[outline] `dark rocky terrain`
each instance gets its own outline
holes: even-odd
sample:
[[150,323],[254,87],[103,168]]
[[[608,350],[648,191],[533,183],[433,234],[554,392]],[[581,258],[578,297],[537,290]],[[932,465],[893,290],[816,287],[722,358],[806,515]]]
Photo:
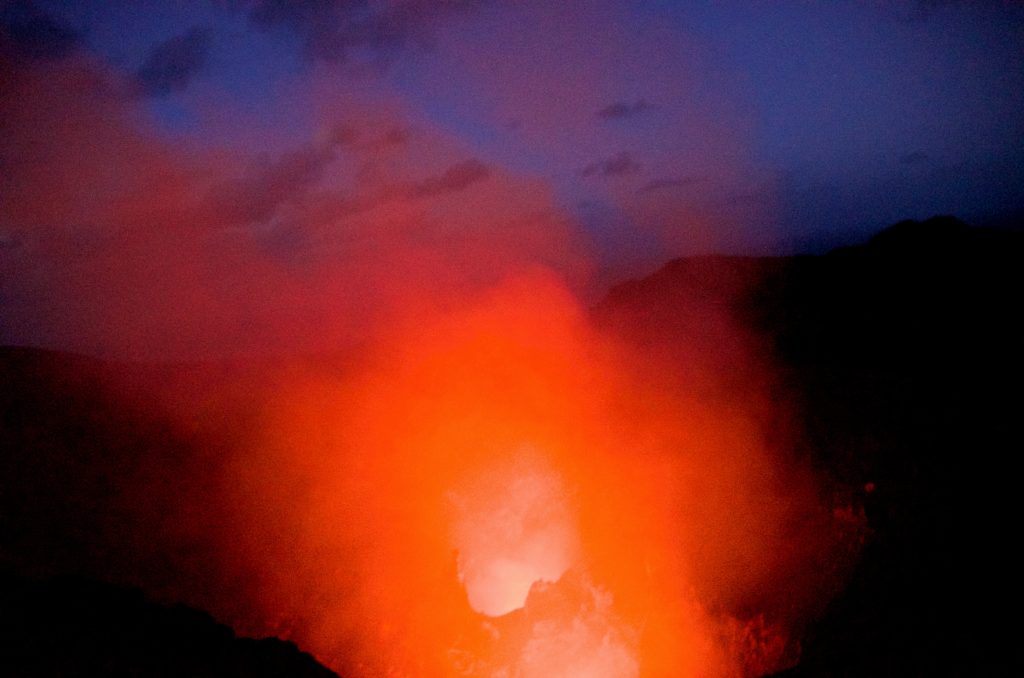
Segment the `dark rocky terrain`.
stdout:
[[71,578],[32,580],[9,576],[0,580],[0,664],[6,677],[93,676],[127,677],[132,676],[175,677],[190,676],[197,678],[294,676],[298,678],[330,678],[335,675],[290,643],[272,638],[257,640],[237,637],[230,628],[213,620],[207,613],[180,605],[166,606],[147,601],[140,590],[116,587],[95,581]]
[[[722,311],[749,330],[749,343],[774,367],[772,387],[794,404],[802,427],[798,449],[842,492],[849,492],[864,508],[870,534],[849,584],[808,630],[800,664],[780,677],[1008,675],[1015,656],[1014,614],[1021,590],[1014,557],[1019,487],[1015,461],[1024,449],[1022,430],[1024,231],[970,228],[951,218],[896,224],[863,245],[812,257],[770,258],[705,257],[673,261],[643,280],[620,285],[593,312],[598,324],[649,350],[669,355],[683,344],[715,356],[714,336],[697,309],[706,308],[708,324]],[[209,366],[119,366],[113,383],[107,362],[33,349],[0,348],[0,572],[0,675],[332,675],[287,643],[242,640],[201,612],[147,602],[140,593],[97,582],[147,586],[147,593],[164,602],[174,599],[173,582],[188,578],[199,592],[246,584],[218,579],[207,545],[184,526],[190,521],[206,521],[202,534],[216,533],[216,513],[164,514],[158,509],[183,491],[201,500],[217,482],[214,459],[251,416],[241,404],[185,426],[170,423],[146,386],[162,380],[209,380]],[[233,380],[251,368],[218,367]],[[137,505],[158,507],[140,515]]]
[[1014,469],[1024,446],[1024,326],[1021,322],[1024,287],[1024,235],[1023,231],[970,228],[951,217],[895,224],[861,246],[836,250],[824,256],[765,259],[713,257],[673,261],[649,278],[617,287],[597,310],[598,318],[656,350],[701,334],[685,304],[721,304],[756,331],[755,341],[779,368],[781,390],[797,400],[807,455],[841,487],[860,492],[871,534],[849,584],[809,631],[798,666],[781,674],[789,678],[828,676],[924,676],[1009,675],[1016,659],[1013,617],[1021,586],[1013,554],[1020,484]]

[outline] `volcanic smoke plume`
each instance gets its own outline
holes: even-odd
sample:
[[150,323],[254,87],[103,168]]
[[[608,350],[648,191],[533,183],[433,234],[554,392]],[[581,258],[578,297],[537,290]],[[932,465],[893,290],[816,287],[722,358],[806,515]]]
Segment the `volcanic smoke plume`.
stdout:
[[[254,158],[227,147],[177,146],[152,131],[129,84],[94,57],[34,62],[0,49],[7,87],[0,96],[4,247],[0,253],[6,319],[0,340],[118,357],[180,359],[344,351],[341,368],[304,361],[264,370],[254,391],[246,379],[187,380],[163,393],[183,439],[200,441],[196,459],[148,458],[118,476],[120,522],[94,538],[95,560],[117,553],[101,573],[205,608],[245,633],[287,636],[344,676],[380,675],[506,677],[756,676],[796,660],[801,629],[834,591],[857,519],[835,507],[816,479],[791,453],[794,423],[771,387],[772,377],[746,337],[721,311],[695,298],[680,302],[682,323],[700,329],[664,352],[632,340],[629,331],[596,328],[577,301],[596,263],[578,223],[563,211],[548,181],[477,160],[473,148],[400,103],[368,93],[332,93],[324,82],[303,93],[315,134],[305,145]],[[127,564],[148,543],[153,566]],[[246,414],[217,429],[224,409]],[[210,555],[195,565],[181,544]],[[690,219],[686,237],[698,237],[699,220]]]
[[683,351],[678,369],[594,329],[569,294],[545,274],[522,275],[429,322],[400,327],[339,374],[292,368],[266,399],[258,430],[238,447],[223,473],[223,491],[209,500],[231,519],[216,545],[225,574],[250,586],[245,603],[216,593],[201,602],[250,631],[286,634],[344,675],[503,676],[755,676],[796,660],[801,626],[825,601],[842,573],[833,566],[858,528],[855,520],[831,507],[810,473],[793,459],[781,434],[787,417],[752,388],[768,383],[736,334],[710,322],[716,352],[727,354],[728,375],[699,361],[700,350]]

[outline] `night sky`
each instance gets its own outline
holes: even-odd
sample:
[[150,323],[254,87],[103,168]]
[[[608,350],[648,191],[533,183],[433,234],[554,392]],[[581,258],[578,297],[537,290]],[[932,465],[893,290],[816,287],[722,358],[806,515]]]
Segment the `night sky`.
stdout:
[[0,341],[107,355],[167,356],[319,349],[355,341],[398,308],[439,307],[512,273],[539,267],[553,271],[585,300],[597,300],[613,282],[652,271],[669,258],[691,254],[792,254],[854,243],[898,220],[950,213],[977,224],[1005,219],[1024,210],[1024,6],[1014,2],[648,2],[513,0],[189,1],[3,1],[0,21]]

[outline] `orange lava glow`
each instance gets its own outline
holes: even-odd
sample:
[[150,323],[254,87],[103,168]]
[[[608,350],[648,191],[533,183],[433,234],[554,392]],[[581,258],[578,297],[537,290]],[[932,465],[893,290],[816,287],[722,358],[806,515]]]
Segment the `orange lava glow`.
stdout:
[[836,549],[832,511],[821,499],[810,474],[766,443],[759,419],[707,383],[698,398],[649,358],[595,333],[571,296],[542,274],[517,279],[436,320],[397,331],[343,376],[293,375],[267,409],[258,434],[225,472],[234,524],[229,557],[250,582],[269,630],[290,636],[342,675],[522,677],[755,676],[793,661],[800,625],[821,601],[831,582],[819,563]]

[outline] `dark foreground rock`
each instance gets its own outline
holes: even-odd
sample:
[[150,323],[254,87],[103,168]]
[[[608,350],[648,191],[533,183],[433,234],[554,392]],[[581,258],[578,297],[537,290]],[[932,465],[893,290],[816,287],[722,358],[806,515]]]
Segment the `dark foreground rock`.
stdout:
[[291,643],[272,638],[258,639],[237,638],[232,630],[201,611],[180,605],[164,606],[148,601],[138,589],[120,588],[86,579],[64,578],[36,581],[10,575],[0,577],[0,674],[12,678],[36,678],[92,676],[120,677],[267,678],[273,677],[336,678],[334,674]]

